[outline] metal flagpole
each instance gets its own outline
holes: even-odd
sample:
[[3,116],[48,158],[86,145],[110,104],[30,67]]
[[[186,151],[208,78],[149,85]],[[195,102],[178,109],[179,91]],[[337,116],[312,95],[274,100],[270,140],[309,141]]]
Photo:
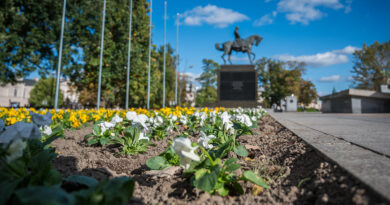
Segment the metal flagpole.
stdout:
[[132,0],[130,0],[130,6],[129,23],[129,35],[128,52],[127,69],[126,87],[126,98],[125,109],[128,109],[129,101],[129,84],[130,72],[130,68],[131,46],[131,40],[132,22]]
[[163,105],[161,106],[165,107],[165,92],[166,70],[166,28],[167,12],[167,1],[165,1],[164,4],[165,8],[164,6],[164,51],[163,64],[164,62],[163,69]]
[[179,31],[179,13],[177,13],[177,25],[176,46],[176,53],[177,57],[176,62],[176,71],[175,88],[175,106],[177,106],[177,101],[178,95],[177,97],[178,92],[177,94],[178,88],[178,75],[179,59],[179,49],[178,47],[179,43],[178,45]]
[[151,60],[151,52],[152,34],[152,0],[150,0],[150,14],[149,31],[149,51],[148,73],[148,80],[147,97],[147,109],[150,109],[150,78]]
[[64,26],[65,20],[66,4],[66,0],[64,0],[63,7],[63,11],[61,27],[60,45],[58,57],[58,63],[57,74],[56,85],[55,100],[54,109],[58,109],[58,105],[59,89],[61,66],[62,54],[63,40]]
[[107,0],[104,0],[103,14],[102,19],[102,25],[101,40],[101,44],[100,49],[101,47],[100,56],[99,71],[98,88],[97,105],[97,109],[101,108],[100,107],[101,88],[101,79],[102,67],[103,53],[104,39],[104,35],[105,19],[106,1]]

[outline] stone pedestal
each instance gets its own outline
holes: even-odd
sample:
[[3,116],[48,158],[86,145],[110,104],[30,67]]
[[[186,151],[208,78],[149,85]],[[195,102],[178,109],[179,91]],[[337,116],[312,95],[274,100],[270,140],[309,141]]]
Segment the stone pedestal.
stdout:
[[220,70],[218,72],[218,106],[229,107],[257,107],[257,94],[258,90],[257,81],[257,74],[254,65],[222,65]]

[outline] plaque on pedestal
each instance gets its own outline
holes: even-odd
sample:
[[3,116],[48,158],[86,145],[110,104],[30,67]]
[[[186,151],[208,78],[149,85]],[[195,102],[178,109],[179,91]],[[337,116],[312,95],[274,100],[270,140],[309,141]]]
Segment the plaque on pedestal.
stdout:
[[221,65],[221,69],[218,72],[218,105],[225,107],[257,107],[257,74],[254,65]]

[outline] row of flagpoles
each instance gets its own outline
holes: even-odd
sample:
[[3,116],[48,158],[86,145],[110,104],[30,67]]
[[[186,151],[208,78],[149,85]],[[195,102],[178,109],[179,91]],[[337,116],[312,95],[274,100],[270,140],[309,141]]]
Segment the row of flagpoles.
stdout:
[[[63,8],[61,28],[60,44],[58,60],[58,66],[56,76],[57,76],[56,83],[55,101],[54,108],[58,109],[59,83],[60,76],[61,70],[62,54],[63,40],[64,28],[66,12],[66,0],[64,0],[63,4]],[[102,22],[100,54],[99,71],[98,84],[97,105],[97,109],[101,108],[100,107],[101,91],[101,80],[103,59],[104,41],[105,16],[106,12],[106,0],[104,0]],[[130,67],[131,49],[131,43],[132,21],[132,8],[133,0],[130,0],[129,29],[128,55],[127,62],[126,89],[126,96],[125,109],[128,109],[129,105],[129,85],[131,66]],[[150,109],[150,73],[151,63],[150,65],[151,57],[152,35],[152,0],[150,0],[149,38],[148,69],[148,77],[147,100],[147,109]],[[163,99],[162,106],[165,107],[165,96],[166,64],[166,31],[167,9],[167,3],[165,0],[164,5],[164,41],[163,74]],[[179,62],[178,47],[179,23],[179,14],[177,14],[177,21],[176,44],[176,69],[178,69]],[[177,95],[178,77],[176,72],[175,83],[175,105],[177,105]]]

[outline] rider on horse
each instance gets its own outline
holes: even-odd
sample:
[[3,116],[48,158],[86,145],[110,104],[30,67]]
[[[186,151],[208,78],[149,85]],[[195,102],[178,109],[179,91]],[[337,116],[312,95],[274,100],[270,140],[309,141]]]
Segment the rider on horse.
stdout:
[[237,25],[234,32],[235,39],[233,43],[233,47],[238,49],[242,47],[243,46],[242,41],[238,32],[239,28]]

